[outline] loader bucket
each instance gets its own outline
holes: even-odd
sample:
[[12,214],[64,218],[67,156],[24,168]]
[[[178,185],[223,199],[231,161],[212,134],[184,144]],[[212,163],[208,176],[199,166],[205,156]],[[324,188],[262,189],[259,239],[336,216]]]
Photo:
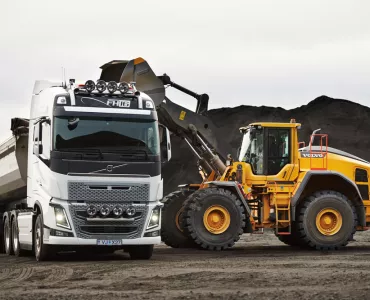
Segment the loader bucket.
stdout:
[[127,61],[113,61],[104,65],[101,67],[102,71],[100,79],[107,81],[125,82],[129,83],[135,81],[137,90],[141,91],[151,97],[157,107],[161,103],[162,103],[165,97],[165,90],[164,86],[162,82],[155,74],[148,64],[143,58],[140,57],[133,60]]

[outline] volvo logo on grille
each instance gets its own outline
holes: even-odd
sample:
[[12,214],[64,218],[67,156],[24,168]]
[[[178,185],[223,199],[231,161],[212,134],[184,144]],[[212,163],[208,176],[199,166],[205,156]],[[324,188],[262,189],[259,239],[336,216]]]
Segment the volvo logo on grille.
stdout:
[[108,165],[106,168],[106,169],[108,172],[112,172],[113,170],[113,165]]

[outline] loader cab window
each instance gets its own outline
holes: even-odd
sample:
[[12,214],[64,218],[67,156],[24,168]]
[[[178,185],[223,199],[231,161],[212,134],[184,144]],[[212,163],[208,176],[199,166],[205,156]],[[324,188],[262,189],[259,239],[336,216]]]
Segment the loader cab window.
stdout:
[[252,127],[244,133],[241,149],[240,153],[239,160],[250,164],[252,170],[254,174],[259,175],[263,175],[264,167],[264,162],[263,155],[264,149],[263,128],[259,129]]
[[267,136],[267,151],[268,155],[267,162],[267,175],[275,175],[279,173],[285,165],[290,163],[290,129],[273,129],[269,128]]

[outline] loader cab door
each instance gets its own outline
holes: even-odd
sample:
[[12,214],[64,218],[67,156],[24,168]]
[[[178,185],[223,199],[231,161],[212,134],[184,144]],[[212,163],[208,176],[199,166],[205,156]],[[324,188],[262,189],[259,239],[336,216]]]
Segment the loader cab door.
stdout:
[[272,175],[276,175],[280,173],[284,168],[286,166],[291,163],[291,155],[290,151],[291,139],[291,128],[265,128],[265,142],[266,146],[265,157],[265,173],[267,176]]

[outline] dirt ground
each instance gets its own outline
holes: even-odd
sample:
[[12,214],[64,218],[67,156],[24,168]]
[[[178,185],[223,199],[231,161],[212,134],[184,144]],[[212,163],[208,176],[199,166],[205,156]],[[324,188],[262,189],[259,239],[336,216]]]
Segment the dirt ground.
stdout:
[[120,299],[300,299],[370,299],[370,232],[356,234],[354,242],[341,251],[333,252],[322,252],[297,250],[282,244],[270,232],[263,235],[244,235],[239,243],[230,250],[222,252],[211,252],[199,250],[177,250],[162,245],[155,248],[155,253],[150,261],[131,261],[126,254],[119,251],[112,255],[81,257],[74,254],[60,255],[55,262],[36,263],[32,257],[17,258],[0,255],[0,299]]

